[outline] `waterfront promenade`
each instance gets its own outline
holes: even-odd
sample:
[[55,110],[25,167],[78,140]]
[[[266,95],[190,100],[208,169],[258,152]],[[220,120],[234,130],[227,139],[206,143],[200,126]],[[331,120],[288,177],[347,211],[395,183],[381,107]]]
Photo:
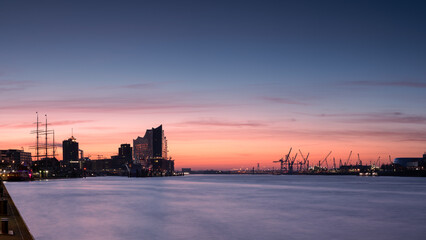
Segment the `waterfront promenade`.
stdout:
[[[2,204],[4,204],[4,200],[8,201],[7,202],[7,214],[2,210],[0,215],[2,223],[0,227],[1,232],[0,239],[5,240],[32,240],[34,239],[27,226],[16,207],[3,182],[0,183],[0,188],[3,189]],[[7,234],[3,234],[5,232],[3,228],[7,225],[8,228]],[[9,235],[10,232],[14,235]],[[7,218],[7,224],[5,222]],[[1,189],[0,192],[1,194]]]

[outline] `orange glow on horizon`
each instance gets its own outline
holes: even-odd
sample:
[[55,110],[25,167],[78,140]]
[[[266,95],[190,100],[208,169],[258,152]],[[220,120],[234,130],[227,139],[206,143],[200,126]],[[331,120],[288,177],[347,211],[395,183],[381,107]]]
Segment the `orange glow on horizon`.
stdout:
[[[365,163],[376,160],[380,155],[382,164],[388,162],[388,156],[396,157],[407,156],[415,157],[422,155],[422,142],[402,141],[396,141],[384,133],[374,132],[363,137],[362,134],[368,134],[368,131],[352,132],[338,129],[334,126],[330,135],[324,134],[326,128],[332,128],[323,124],[318,132],[318,126],[311,126],[309,130],[305,129],[303,124],[293,123],[291,128],[284,128],[279,125],[269,126],[250,124],[239,126],[220,124],[182,125],[171,121],[163,125],[168,142],[169,154],[175,161],[176,170],[186,166],[195,169],[218,169],[251,168],[259,163],[262,168],[276,168],[280,165],[272,162],[286,155],[290,147],[293,147],[292,156],[300,149],[306,155],[310,153],[309,159],[311,164],[317,164],[318,160],[322,160],[330,150],[329,164],[335,157],[337,165],[341,159],[345,162],[350,151],[354,151],[351,158],[354,163],[359,152],[361,160]],[[156,127],[161,123],[141,122],[114,118],[107,121],[105,119],[89,121],[70,121],[69,124],[57,125],[52,124],[49,128],[55,129],[56,137],[56,144],[60,144],[71,135],[70,129],[74,127],[74,135],[79,143],[80,148],[84,150],[84,154],[95,161],[100,154],[104,159],[117,154],[120,144],[127,143],[133,144],[133,139],[144,135],[147,128]],[[30,131],[34,129],[35,125],[29,124],[21,124],[16,127],[11,123],[1,126],[2,136],[0,143],[2,149],[19,149],[23,147],[28,152],[31,145],[35,145],[35,135],[31,135]],[[58,147],[57,158],[62,159],[62,150]],[[44,145],[44,138],[39,141]],[[33,156],[35,151],[31,150]],[[26,116],[30,118],[34,116]]]

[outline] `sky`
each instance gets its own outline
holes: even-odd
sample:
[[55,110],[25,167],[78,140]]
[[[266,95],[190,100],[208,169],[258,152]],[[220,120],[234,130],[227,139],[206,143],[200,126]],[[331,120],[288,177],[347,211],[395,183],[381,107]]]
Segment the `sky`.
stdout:
[[[0,149],[22,149],[34,152],[30,147],[35,144],[35,136],[29,133],[35,129],[36,111],[42,121],[47,113],[50,130],[54,129],[56,142],[69,138],[72,132],[87,156],[95,160],[99,154],[105,157],[116,155],[121,143],[131,143],[148,129],[162,124],[168,141],[169,154],[175,161],[176,168],[189,167],[196,169],[227,169],[250,168],[259,164],[261,168],[280,167],[274,161],[286,155],[292,146],[294,154],[300,150],[314,162],[322,159],[332,150],[331,158],[346,160],[353,150],[351,161],[355,162],[358,152],[363,162],[376,161],[380,155],[382,162],[389,162],[389,157],[420,157],[426,149],[426,2],[420,1],[200,1],[58,0],[0,0]],[[59,147],[58,158],[63,159]]]

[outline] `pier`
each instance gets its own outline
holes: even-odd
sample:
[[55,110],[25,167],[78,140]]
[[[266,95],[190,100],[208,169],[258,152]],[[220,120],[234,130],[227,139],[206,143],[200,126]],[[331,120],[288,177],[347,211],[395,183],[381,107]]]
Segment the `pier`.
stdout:
[[0,231],[0,239],[5,240],[34,240],[34,239],[29,230],[26,224],[15,205],[4,184],[0,179],[0,216],[1,220]]

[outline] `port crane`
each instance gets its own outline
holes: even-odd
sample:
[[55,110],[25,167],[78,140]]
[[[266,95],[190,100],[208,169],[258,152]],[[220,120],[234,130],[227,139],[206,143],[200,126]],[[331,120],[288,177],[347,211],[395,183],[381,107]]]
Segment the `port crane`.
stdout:
[[288,169],[290,174],[293,173],[293,165],[295,161],[297,158],[298,153],[296,153],[294,157],[289,160],[291,161],[288,161]]
[[381,156],[379,156],[375,163],[376,168],[377,166],[380,167],[381,160],[380,162]]
[[333,157],[333,169],[336,170],[336,166],[335,157]]
[[279,162],[280,164],[281,173],[283,172],[284,168],[284,163],[288,163],[288,161],[290,154],[292,150],[292,149],[291,147],[288,153],[285,157],[285,161],[282,157],[281,159],[277,161],[272,161],[275,163]]
[[301,167],[304,165],[306,166],[307,163],[307,170],[309,167],[309,163],[308,158],[310,153],[308,153],[306,159],[300,149],[299,150],[300,154],[303,160],[304,160],[302,164],[302,162],[300,162],[302,166]]
[[359,153],[357,154],[358,158],[358,162],[361,167],[362,165],[362,160],[360,158]]
[[327,166],[328,169],[328,164],[327,159],[330,155],[332,152],[331,150],[326,157],[321,161],[320,159],[319,164],[319,168],[321,168],[321,164],[325,162],[326,162]]
[[352,153],[352,149],[349,154],[348,158],[344,165],[348,165],[349,164]]

